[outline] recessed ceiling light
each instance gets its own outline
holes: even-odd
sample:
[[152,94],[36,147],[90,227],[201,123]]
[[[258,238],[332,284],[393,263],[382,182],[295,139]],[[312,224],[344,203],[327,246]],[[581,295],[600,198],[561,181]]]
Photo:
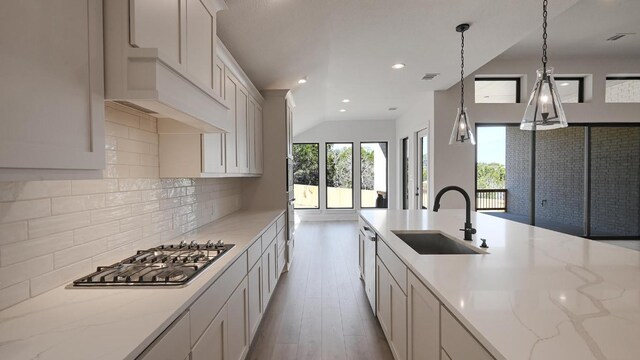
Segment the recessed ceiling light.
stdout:
[[342,103],[348,103],[352,100],[348,99],[344,99],[343,98]]
[[559,85],[564,87],[565,86],[571,85],[567,82],[564,82]]
[[302,78],[298,80],[298,84],[303,84],[307,83],[307,78],[305,77],[303,78]]
[[344,109],[341,109],[338,111],[342,112],[346,112],[348,110]]
[[403,69],[405,66],[405,64],[401,63],[397,63],[393,65],[392,64],[392,69]]

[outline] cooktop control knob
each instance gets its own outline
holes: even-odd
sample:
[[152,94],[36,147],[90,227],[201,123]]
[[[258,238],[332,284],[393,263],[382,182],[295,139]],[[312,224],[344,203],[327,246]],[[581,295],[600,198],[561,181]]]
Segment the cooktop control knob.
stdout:
[[187,242],[184,240],[180,242],[179,247],[182,248],[187,246]]
[[214,246],[213,242],[214,241],[211,240],[207,241],[206,246],[206,248],[213,248]]
[[197,248],[198,246],[197,242],[194,240],[193,239],[190,243],[189,247],[192,248]]
[[216,244],[217,249],[218,248],[220,248],[224,247],[225,244],[224,243],[222,240],[218,240]]

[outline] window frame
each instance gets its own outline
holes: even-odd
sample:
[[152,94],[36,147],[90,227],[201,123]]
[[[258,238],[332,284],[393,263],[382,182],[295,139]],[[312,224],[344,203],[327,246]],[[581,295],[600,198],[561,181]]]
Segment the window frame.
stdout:
[[[314,208],[297,208],[295,205],[295,200],[294,203],[294,210],[319,210],[321,207],[320,201],[321,197],[319,193],[321,188],[320,179],[321,170],[320,165],[320,156],[319,147],[320,143],[318,142],[296,142],[292,143],[292,154],[295,160],[295,145],[316,145],[318,149],[317,166],[318,164],[318,195],[317,193],[318,206]],[[295,186],[295,182],[293,182],[294,187]]]
[[[344,141],[333,141],[329,142],[325,142],[325,180],[324,184],[325,200],[325,209],[330,210],[351,210],[355,209],[355,198],[354,175],[355,166],[354,163],[355,155],[353,151],[355,147],[354,142]],[[327,179],[328,173],[327,168],[328,170],[328,144],[351,144],[352,152],[352,160],[351,172],[352,178],[352,196],[351,198],[352,202],[351,207],[329,207],[328,200],[328,183]]]
[[[515,104],[521,103],[521,96],[522,90],[521,92],[522,77],[515,77],[511,76],[507,77],[491,76],[476,76],[474,79],[474,93],[475,91],[475,81],[514,81],[516,85],[515,100]],[[482,103],[475,102],[475,92],[474,95],[474,104],[484,104]],[[501,104],[499,103],[486,103],[489,104]]]
[[[386,160],[385,164],[386,172],[386,187],[385,191],[386,195],[387,205],[385,208],[379,208],[382,209],[388,209],[389,199],[389,146],[388,141],[363,141],[359,143],[360,147],[360,154],[361,154],[363,144],[380,144],[384,143],[386,147]],[[362,160],[360,155],[360,180],[359,184],[360,198],[360,203],[359,205],[360,209],[378,209],[375,206],[371,207],[366,207],[362,206],[362,190],[363,192],[362,183]]]
[[584,87],[585,79],[584,77],[566,76],[554,76],[554,80],[556,83],[564,81],[578,81],[578,102],[576,103],[584,103]]
[[606,101],[607,91],[607,89],[606,82],[610,80],[631,80],[640,81],[640,75],[632,75],[624,76],[609,75],[605,76],[605,103],[608,104],[636,104],[640,103],[640,102],[610,102]]

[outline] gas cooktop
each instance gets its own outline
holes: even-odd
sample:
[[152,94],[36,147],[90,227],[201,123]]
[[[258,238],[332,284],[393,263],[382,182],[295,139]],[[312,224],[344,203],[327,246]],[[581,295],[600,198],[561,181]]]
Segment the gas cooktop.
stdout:
[[73,287],[133,286],[180,286],[185,285],[198,274],[236,245],[232,244],[224,244],[221,240],[215,243],[210,241],[205,244],[199,244],[194,241],[188,244],[184,241],[177,245],[166,245],[138,251],[137,254],[112,265],[98,267],[96,272],[83,277],[73,282]]

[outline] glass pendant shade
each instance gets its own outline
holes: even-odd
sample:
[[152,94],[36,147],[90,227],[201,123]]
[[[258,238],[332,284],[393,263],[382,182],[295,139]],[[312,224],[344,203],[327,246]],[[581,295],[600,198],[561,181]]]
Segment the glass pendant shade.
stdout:
[[537,78],[523,118],[520,127],[523,130],[547,130],[563,128],[568,126],[566,118],[553,75],[553,68],[546,68],[546,74],[544,69],[537,69]]
[[458,108],[457,114],[451,136],[449,144],[452,145],[457,143],[475,145],[476,143],[475,138],[473,132],[473,126],[468,116],[466,107]]

